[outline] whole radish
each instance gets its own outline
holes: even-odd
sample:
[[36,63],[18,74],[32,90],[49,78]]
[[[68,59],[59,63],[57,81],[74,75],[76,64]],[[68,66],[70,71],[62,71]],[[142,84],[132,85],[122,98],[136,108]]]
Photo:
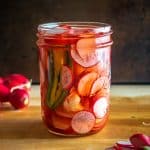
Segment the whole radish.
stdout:
[[21,109],[27,107],[29,103],[29,95],[27,91],[23,89],[16,89],[11,93],[10,93],[9,97],[9,101],[14,108],[17,109]]
[[4,78],[4,85],[5,85],[11,90],[9,91],[13,91],[15,89],[23,89],[23,88],[27,90],[30,90],[31,86],[31,82],[28,78],[21,74],[11,74],[7,76]]
[[11,74],[2,78],[1,76],[0,79],[0,102],[4,103],[5,102],[10,102],[12,106],[16,109],[20,109],[28,106],[29,102],[29,99],[31,87],[31,82],[28,78],[21,74]]
[[0,102],[7,102],[8,100],[8,96],[10,92],[9,88],[3,84],[0,84]]

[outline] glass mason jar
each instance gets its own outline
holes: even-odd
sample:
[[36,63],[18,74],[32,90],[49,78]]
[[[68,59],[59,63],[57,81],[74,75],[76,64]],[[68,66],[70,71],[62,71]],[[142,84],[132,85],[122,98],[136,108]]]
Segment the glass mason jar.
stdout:
[[112,31],[110,25],[104,23],[94,22],[57,22],[55,23],[48,23],[39,25],[37,34],[38,38],[37,44],[39,48],[39,56],[40,78],[41,101],[42,113],[42,117],[44,122],[48,128],[49,131],[54,134],[66,136],[81,136],[95,133],[102,129],[105,125],[107,121],[109,113],[109,100],[111,73],[111,62],[110,58],[112,41],[111,37]]

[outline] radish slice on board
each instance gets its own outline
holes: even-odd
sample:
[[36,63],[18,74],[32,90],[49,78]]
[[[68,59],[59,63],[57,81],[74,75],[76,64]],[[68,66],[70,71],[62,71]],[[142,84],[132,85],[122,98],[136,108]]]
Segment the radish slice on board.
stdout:
[[101,97],[100,99],[96,100],[93,106],[93,111],[96,117],[99,118],[103,118],[107,112],[108,104],[107,98],[105,97]]
[[79,95],[84,96],[89,96],[90,95],[90,91],[94,81],[95,81],[98,75],[96,74],[98,73],[92,72],[88,73],[86,73],[86,74],[82,76],[84,77],[81,77],[78,83],[77,87]]
[[130,140],[133,145],[137,148],[139,148],[145,146],[150,146],[150,137],[146,135],[138,133],[139,134],[135,134],[130,137]]
[[73,80],[73,76],[72,72],[70,68],[66,66],[63,66],[62,69],[61,82],[64,89],[69,89],[72,85]]
[[117,141],[116,145],[117,143],[117,146],[124,148],[134,148],[134,147],[130,141]]
[[81,134],[85,134],[92,130],[93,127],[95,123],[95,119],[94,115],[90,112],[86,111],[81,111],[77,113],[76,113],[72,119],[71,124],[72,127],[75,132]]

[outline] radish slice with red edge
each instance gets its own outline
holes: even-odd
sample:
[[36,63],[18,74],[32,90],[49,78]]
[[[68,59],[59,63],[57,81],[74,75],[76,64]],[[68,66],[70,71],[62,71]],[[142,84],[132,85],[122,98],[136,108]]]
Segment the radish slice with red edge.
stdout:
[[81,111],[77,113],[76,113],[72,119],[71,124],[72,128],[76,133],[81,134],[85,134],[91,131],[94,126],[95,122],[95,118],[93,114],[91,112],[85,111]]
[[134,148],[134,147],[130,141],[117,141],[116,145],[117,143],[117,146],[124,148]]
[[73,76],[72,71],[69,67],[65,66],[62,67],[62,72],[61,79],[62,87],[65,89],[67,89],[71,88],[73,81]]
[[90,94],[93,95],[97,92],[102,88],[103,88],[105,80],[105,77],[101,77],[97,79],[96,79],[93,84],[91,90]]
[[86,57],[94,52],[96,48],[96,42],[95,38],[82,38],[84,39],[80,39],[77,43],[77,46],[76,46],[78,53],[80,56],[80,57],[84,59]]
[[93,83],[96,79],[98,75],[96,72],[88,72],[90,73],[85,73],[79,80],[77,88],[78,90],[79,95],[82,96],[89,96],[90,94],[91,88],[93,84]]
[[146,135],[138,133],[139,134],[135,134],[130,137],[130,139],[131,143],[137,148],[140,148],[146,146],[150,146],[150,137]]
[[96,38],[83,38],[79,40],[78,41],[76,47],[77,50],[79,55],[80,55],[81,58],[84,58],[89,55],[93,53],[97,48],[100,43],[102,43],[109,42],[110,40],[110,36],[102,36],[104,37]]
[[70,112],[77,112],[83,110],[83,106],[81,104],[81,99],[77,93],[78,92],[73,92],[69,94],[65,99],[63,103],[63,106],[65,110],[69,113]]
[[93,111],[96,117],[99,118],[103,118],[107,112],[108,104],[107,98],[106,97],[102,97],[97,100],[95,102],[93,106]]
[[84,67],[90,67],[96,65],[99,61],[99,59],[97,55],[97,52],[94,52],[87,56],[83,58],[81,58],[77,51],[75,49],[71,49],[71,55],[74,61]]
[[23,89],[16,89],[11,93],[10,93],[9,97],[9,101],[15,109],[21,109],[27,107],[29,104],[29,95],[27,91]]

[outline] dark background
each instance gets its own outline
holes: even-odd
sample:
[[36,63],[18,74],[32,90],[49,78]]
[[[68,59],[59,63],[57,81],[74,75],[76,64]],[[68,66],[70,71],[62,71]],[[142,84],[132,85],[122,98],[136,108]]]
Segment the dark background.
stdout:
[[12,73],[21,73],[32,79],[34,83],[38,83],[39,81],[38,59],[36,42],[37,38],[36,36],[37,28],[38,24],[49,22],[62,21],[92,21],[105,22],[111,24],[113,28],[114,32],[113,37],[114,43],[112,51],[112,83],[150,83],[150,0],[7,0],[1,1],[0,10],[0,77]]

